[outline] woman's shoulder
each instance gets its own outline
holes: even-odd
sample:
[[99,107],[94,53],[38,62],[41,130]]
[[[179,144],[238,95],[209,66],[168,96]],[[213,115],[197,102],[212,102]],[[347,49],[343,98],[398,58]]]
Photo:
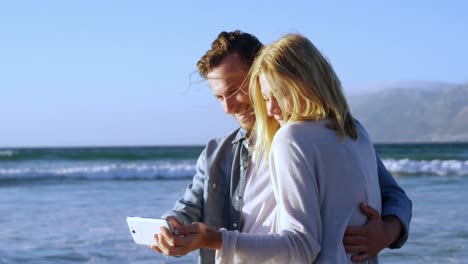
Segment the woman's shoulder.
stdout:
[[304,139],[308,141],[313,141],[318,140],[319,142],[328,139],[333,139],[336,137],[336,133],[334,131],[327,128],[326,125],[328,121],[326,120],[322,120],[320,121],[303,121],[287,123],[279,129],[275,135],[275,140],[300,141]]

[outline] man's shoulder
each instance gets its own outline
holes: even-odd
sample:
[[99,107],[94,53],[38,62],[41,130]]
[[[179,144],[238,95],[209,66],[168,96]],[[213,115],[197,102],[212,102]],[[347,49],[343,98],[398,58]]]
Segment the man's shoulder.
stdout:
[[236,141],[237,140],[243,137],[245,137],[245,132],[242,128],[238,128],[228,134],[222,137],[214,138],[208,141],[207,145],[206,143],[206,148],[207,154],[217,152],[221,150],[224,150],[232,148],[232,146]]
[[221,144],[226,142],[229,143],[233,143],[237,138],[245,136],[245,135],[244,131],[240,128],[238,128],[226,135],[221,137],[213,138],[212,139],[208,141],[207,145],[210,144]]

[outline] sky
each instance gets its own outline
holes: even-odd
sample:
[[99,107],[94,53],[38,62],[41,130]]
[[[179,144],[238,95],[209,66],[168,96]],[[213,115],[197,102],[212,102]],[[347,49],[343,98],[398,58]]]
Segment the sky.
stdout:
[[300,33],[309,38],[330,61],[341,80],[346,93],[352,93],[377,83],[400,81],[432,81],[454,83],[468,83],[468,15],[468,2],[464,1],[220,1],[32,1],[14,1],[0,0],[0,147],[123,146],[202,145],[212,138],[224,136],[238,126],[231,116],[226,115],[210,91],[208,84],[200,78],[196,69],[196,63],[221,31],[241,30],[255,35],[265,44],[276,40],[286,33]]

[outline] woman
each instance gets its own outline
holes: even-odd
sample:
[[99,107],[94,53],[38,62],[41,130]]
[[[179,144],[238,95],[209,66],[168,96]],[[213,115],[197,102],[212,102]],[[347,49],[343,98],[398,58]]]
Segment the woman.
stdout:
[[[200,223],[185,226],[178,230],[179,235],[192,234],[184,237],[172,237],[167,234],[162,234],[174,245],[181,243],[196,243],[199,247],[217,248],[217,261],[227,263],[309,263],[313,262],[344,263],[350,262],[350,255],[346,254],[342,242],[343,234],[346,226],[361,225],[365,223],[366,217],[360,213],[358,205],[362,201],[379,210],[381,205],[375,154],[373,147],[364,129],[353,120],[341,89],[341,85],[331,66],[309,40],[301,35],[290,34],[264,48],[251,69],[250,90],[256,116],[256,136],[255,153],[264,153],[268,155],[256,155],[257,164],[269,164],[273,194],[276,202],[269,234],[249,234],[224,230],[213,230]],[[373,257],[369,262],[377,262],[377,257]]]

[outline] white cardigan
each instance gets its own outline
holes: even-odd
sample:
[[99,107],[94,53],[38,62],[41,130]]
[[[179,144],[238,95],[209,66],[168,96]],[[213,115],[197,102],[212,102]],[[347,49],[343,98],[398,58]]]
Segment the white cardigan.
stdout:
[[[270,234],[250,234],[222,229],[222,249],[218,251],[216,261],[220,263],[349,263],[351,255],[345,253],[342,239],[346,227],[364,225],[367,219],[359,210],[359,203],[364,202],[380,211],[381,204],[377,170],[376,154],[365,130],[357,123],[358,140],[354,141],[347,138],[340,140],[335,131],[326,128],[327,119],[319,122],[311,121],[298,122],[287,124],[280,129],[275,136],[272,145],[269,164],[274,197],[277,203],[276,208],[270,208],[276,214]],[[378,258],[374,257],[368,263],[378,263]]]

